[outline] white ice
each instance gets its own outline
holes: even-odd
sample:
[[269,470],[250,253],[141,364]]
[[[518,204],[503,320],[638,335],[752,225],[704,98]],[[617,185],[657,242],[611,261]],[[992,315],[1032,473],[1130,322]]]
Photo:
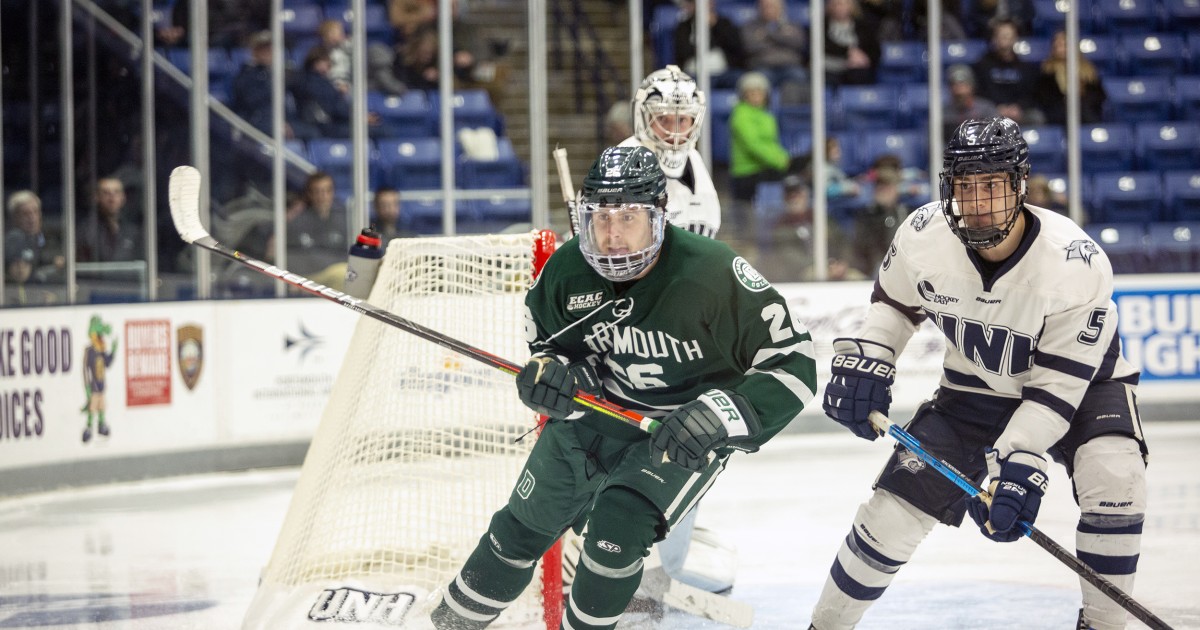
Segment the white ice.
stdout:
[[[238,627],[255,590],[258,572],[268,559],[298,474],[297,469],[213,475],[38,494],[0,501],[0,628],[159,629],[221,629]],[[738,457],[702,503],[698,521],[738,547],[740,566],[733,597],[754,604],[757,629],[803,628],[838,547],[891,446],[889,438],[869,443],[840,432],[780,435],[758,454]],[[1070,570],[1030,540],[1002,544],[986,541],[970,523],[959,529],[938,526],[859,626],[864,629],[1022,628],[1071,629],[1079,606],[1078,580]],[[1200,421],[1150,423],[1146,428],[1152,452],[1148,473],[1149,505],[1135,598],[1176,629],[1200,628],[1200,465]],[[1073,549],[1077,513],[1063,469],[1056,467],[1036,526],[1064,547]],[[727,627],[672,611],[657,622],[641,621],[641,628],[714,629]],[[1143,627],[1131,617],[1130,628]]]

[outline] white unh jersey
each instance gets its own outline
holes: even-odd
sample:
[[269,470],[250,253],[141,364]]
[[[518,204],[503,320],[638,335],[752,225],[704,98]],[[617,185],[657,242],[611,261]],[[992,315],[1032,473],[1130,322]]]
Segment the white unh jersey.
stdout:
[[[688,161],[680,178],[667,177],[667,193],[668,197],[667,212],[668,220],[674,225],[714,239],[721,224],[721,215],[720,202],[711,176],[698,151],[690,149]],[[621,142],[620,146],[645,146],[634,135]],[[646,147],[653,151],[653,147]]]
[[949,228],[937,200],[918,208],[899,229],[882,263],[867,318],[860,336],[891,347],[897,356],[923,318],[929,318],[943,333],[947,341],[941,387],[1023,400],[996,447],[1003,453],[1016,449],[1040,453],[1060,439],[1091,382],[1111,379],[1128,384],[1131,392],[1139,373],[1121,356],[1110,261],[1097,244],[1068,218],[1045,209],[1026,205],[1025,235],[1017,250],[986,282],[975,253],[967,249]]

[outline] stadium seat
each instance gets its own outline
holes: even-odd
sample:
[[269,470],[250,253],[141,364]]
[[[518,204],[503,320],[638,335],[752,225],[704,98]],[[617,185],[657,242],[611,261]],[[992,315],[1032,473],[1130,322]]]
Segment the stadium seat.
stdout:
[[1200,3],[1193,0],[1163,0],[1163,5],[1165,22],[1164,26],[1169,30],[1187,34],[1188,33],[1194,34],[1200,31]]
[[1142,273],[1152,270],[1152,262],[1147,250],[1145,226],[1140,223],[1091,223],[1084,227],[1085,232],[1096,242],[1109,258],[1116,273]]
[[783,183],[779,182],[762,182],[757,185],[753,207],[756,242],[760,248],[770,247],[773,228],[777,220],[785,212]]
[[[1065,30],[1067,3],[1060,3],[1056,0],[1033,0],[1035,10],[1032,22],[1033,34],[1037,36],[1048,37],[1061,30]],[[1090,30],[1087,17],[1080,17],[1081,27],[1086,31]]]
[[1059,172],[1066,170],[1066,154],[1065,131],[1061,126],[1051,125],[1042,126],[1027,126],[1022,133],[1029,147],[1029,157],[1030,161],[1038,171]]
[[798,129],[785,134],[781,133],[780,140],[783,145],[787,150],[790,157],[796,157],[809,154],[812,148],[812,133],[805,129]]
[[421,138],[436,135],[438,130],[433,127],[434,119],[425,91],[411,90],[400,96],[391,96],[376,92],[369,92],[367,98],[367,107],[369,111],[377,113],[382,120],[380,136],[395,138]]
[[1135,125],[1136,151],[1139,167],[1144,170],[1155,170],[1164,171],[1171,170],[1200,169],[1200,122],[1145,122]]
[[[1200,75],[1177,75],[1174,80],[1175,95],[1177,100],[1176,104],[1177,118],[1181,120],[1200,121]],[[1194,41],[1200,42],[1200,36],[1192,36]]]
[[477,229],[481,232],[497,233],[514,224],[521,223],[528,223],[532,220],[531,207],[531,200],[527,197],[512,197],[501,195],[495,195],[485,199],[475,200],[470,204],[473,210],[472,214],[475,224],[471,229]]
[[1023,61],[1038,65],[1049,56],[1051,45],[1051,37],[1030,37],[1018,40],[1014,45],[1014,51]]
[[1200,169],[1191,171],[1170,171],[1163,173],[1164,187],[1164,196],[1168,215],[1176,221],[1200,221]]
[[905,84],[922,82],[926,80],[926,46],[923,42],[900,41],[882,43],[881,57],[878,74],[878,80],[883,83]]
[[1156,0],[1093,0],[1094,29],[1098,32],[1119,34],[1124,33],[1140,33],[1156,31],[1159,25],[1159,18]]
[[[928,128],[929,106],[929,84],[921,83],[901,85],[900,106],[902,122],[902,128],[923,129]],[[942,89],[942,99],[945,103],[949,98],[948,90]]]
[[1107,97],[1107,105],[1110,115],[1108,119],[1125,122],[1160,121],[1171,119],[1173,113],[1171,79],[1165,76],[1139,76],[1130,78],[1104,77],[1102,81]]
[[1128,124],[1115,123],[1111,124],[1088,125],[1080,127],[1080,150],[1083,171],[1092,173],[1104,171],[1128,171],[1133,169],[1134,144],[1132,128]]
[[[443,203],[441,197],[417,195],[419,196],[402,196],[402,224],[422,234],[438,234],[443,232]],[[456,204],[455,223],[474,220],[473,207],[466,200],[457,200]]]
[[497,142],[498,156],[495,160],[475,159],[465,156],[458,161],[457,180],[457,187],[465,189],[498,189],[521,187],[524,178],[522,164],[515,154],[510,138],[499,138]]
[[856,130],[871,129],[893,129],[899,126],[899,88],[893,84],[879,84],[875,85],[851,85],[839,87],[835,100],[840,105],[834,109],[840,110],[841,128]]
[[1129,70],[1139,75],[1172,75],[1184,72],[1188,61],[1188,54],[1183,35],[1175,33],[1140,33],[1121,36],[1119,45],[1126,57]]
[[1185,273],[1194,272],[1200,269],[1200,222],[1163,222],[1149,225],[1147,232],[1147,243],[1155,271],[1161,273]]
[[308,4],[283,9],[280,13],[280,18],[285,36],[285,41],[292,42],[293,38],[314,36],[317,32],[320,23],[324,18],[323,9],[315,4]]
[[869,168],[873,162],[881,156],[887,154],[895,155],[899,158],[903,167],[924,169],[928,161],[928,141],[925,131],[870,130],[861,133],[861,153],[864,168]]
[[442,186],[441,159],[441,142],[439,138],[423,138],[419,139],[379,140],[379,174],[381,182],[401,190],[420,190],[437,189]]
[[651,42],[657,62],[657,67],[662,67],[675,62],[674,51],[674,42],[673,35],[680,18],[680,7],[674,3],[659,3],[654,6],[650,24]]
[[740,28],[757,17],[758,11],[757,6],[753,5],[723,5],[719,7],[719,13],[727,18],[736,26]]
[[[454,129],[487,127],[492,128],[499,137],[504,134],[503,124],[500,116],[492,104],[486,91],[481,89],[468,89],[456,91],[453,96]],[[436,125],[439,118],[440,106],[438,92],[430,92],[429,96],[432,115]]]
[[970,39],[957,41],[946,42],[942,43],[942,62],[944,67],[954,64],[973,64],[980,59],[987,50],[988,44],[986,40],[980,39]]
[[810,6],[808,1],[792,0],[787,3],[786,11],[789,19],[792,23],[803,26],[807,30],[810,24]]
[[1115,36],[1107,35],[1092,35],[1087,37],[1081,37],[1079,41],[1080,52],[1095,66],[1102,76],[1121,73],[1123,69],[1123,60],[1118,47],[1118,41]]
[[730,146],[729,117],[733,107],[738,101],[736,91],[731,89],[713,89],[708,102],[708,108],[712,123],[712,134],[711,138],[712,158],[715,162],[725,164],[729,161]]
[[344,195],[349,193],[352,187],[353,143],[348,139],[315,138],[307,141],[310,160],[319,170],[327,172],[332,176],[337,194]]
[[1097,211],[1094,218],[1112,222],[1153,222],[1161,219],[1163,193],[1161,175],[1157,172],[1099,172],[1092,179],[1093,196]]

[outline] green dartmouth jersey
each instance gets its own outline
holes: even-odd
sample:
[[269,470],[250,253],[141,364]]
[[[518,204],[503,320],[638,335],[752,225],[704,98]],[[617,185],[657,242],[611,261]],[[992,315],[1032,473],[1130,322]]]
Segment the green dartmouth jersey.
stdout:
[[[527,315],[526,336],[532,351],[556,354],[572,362],[588,359],[596,366],[608,400],[651,418],[661,418],[713,387],[745,395],[758,414],[764,430],[753,443],[759,447],[786,426],[814,396],[816,375],[814,345],[806,328],[790,314],[785,300],[749,263],[723,243],[668,225],[659,259],[649,274],[631,283],[613,283],[594,271],[579,250],[579,238],[569,240],[551,257],[526,298]],[[642,431],[594,411],[577,420],[605,435],[628,441],[647,437]]]

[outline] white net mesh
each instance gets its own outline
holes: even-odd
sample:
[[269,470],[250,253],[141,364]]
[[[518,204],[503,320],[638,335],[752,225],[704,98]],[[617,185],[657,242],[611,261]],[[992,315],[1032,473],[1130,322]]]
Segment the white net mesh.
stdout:
[[[536,418],[517,398],[511,375],[401,330],[363,316],[358,325],[305,462],[280,537],[262,580],[264,586],[289,588],[307,584],[380,579],[429,591],[448,584],[476,544],[494,511],[504,504],[536,435],[515,441],[535,426]],[[525,358],[523,300],[532,278],[532,234],[392,240],[369,302],[449,337],[510,360]],[[532,585],[520,601],[501,617],[506,624],[525,624],[541,615],[540,589]]]

